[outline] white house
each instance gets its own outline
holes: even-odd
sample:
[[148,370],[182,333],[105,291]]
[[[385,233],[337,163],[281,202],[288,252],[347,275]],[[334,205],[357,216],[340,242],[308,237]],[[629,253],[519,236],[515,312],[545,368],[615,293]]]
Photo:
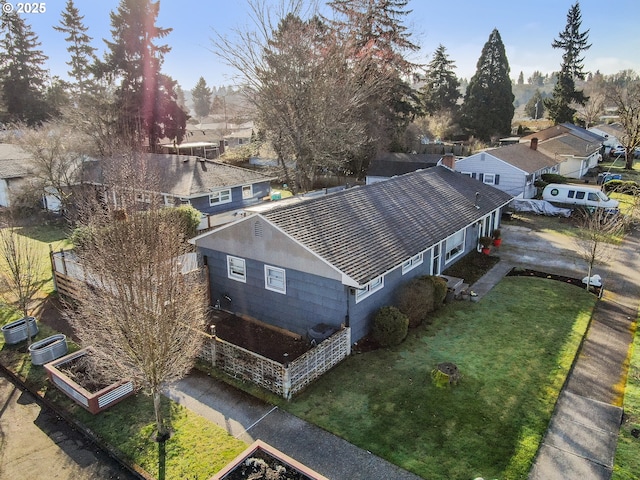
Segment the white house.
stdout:
[[455,161],[455,170],[485,183],[493,186],[514,197],[523,198],[533,198],[536,194],[536,188],[534,183],[543,173],[559,173],[559,161],[538,151],[538,139],[533,137],[528,144],[522,143],[514,144],[483,151]]

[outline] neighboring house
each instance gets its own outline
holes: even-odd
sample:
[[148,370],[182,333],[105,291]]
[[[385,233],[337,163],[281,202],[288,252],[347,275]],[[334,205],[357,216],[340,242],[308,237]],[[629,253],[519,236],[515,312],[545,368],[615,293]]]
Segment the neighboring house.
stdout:
[[[186,204],[191,205],[205,215],[211,215],[257,204],[270,194],[270,183],[276,179],[255,171],[199,157],[179,155],[147,154],[148,167],[158,175],[158,191],[139,193],[140,202],[148,201],[148,194],[161,195],[164,205],[171,206]],[[100,162],[96,162],[84,181],[101,186],[103,180]]]
[[367,185],[388,179],[392,177],[435,166],[442,157],[440,154],[417,154],[395,153],[384,153],[372,160],[367,170],[366,181]]
[[338,329],[342,323],[351,328],[353,343],[369,333],[373,316],[383,306],[393,304],[397,287],[414,277],[422,275],[437,275],[467,253],[477,249],[479,236],[490,234],[499,224],[502,210],[513,198],[502,191],[441,166],[395,177],[383,182],[348,189],[324,196],[280,206],[275,202],[273,209],[260,213],[253,213],[193,239],[209,268],[211,301],[222,309],[249,316],[302,335],[321,323]]
[[528,144],[522,143],[513,144],[480,152],[455,161],[455,170],[501,190],[514,197],[529,199],[536,197],[537,191],[534,183],[543,173],[559,173],[559,162],[537,150],[538,142],[537,138],[533,138]]
[[615,147],[622,144],[621,139],[625,134],[623,126],[618,122],[610,124],[600,124],[595,126],[588,129],[591,132],[604,138],[603,146],[608,147]]
[[16,145],[2,143],[0,146],[0,207],[7,207],[11,206],[20,200],[26,189],[31,188],[30,183],[33,178],[33,168],[29,163],[31,158],[29,154]]
[[534,138],[538,138],[538,150],[559,163],[559,174],[570,178],[582,179],[589,170],[597,166],[602,159],[601,150],[605,138],[585,129],[568,123],[563,123],[521,138],[521,143],[528,143]]

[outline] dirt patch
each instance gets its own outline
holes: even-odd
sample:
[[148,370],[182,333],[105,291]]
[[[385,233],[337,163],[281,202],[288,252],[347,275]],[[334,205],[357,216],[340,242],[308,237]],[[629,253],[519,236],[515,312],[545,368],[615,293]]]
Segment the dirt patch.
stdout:
[[[224,311],[216,311],[211,314],[209,331],[221,339],[281,363],[285,363],[297,358],[312,348],[307,339],[251,319],[246,319]],[[214,325],[215,329],[210,327]]]
[[[583,283],[581,279],[565,276],[552,274],[535,270],[515,267],[505,276],[529,276],[554,280],[576,286],[582,289],[585,289],[585,283]],[[590,286],[590,293],[600,296],[603,287]]]

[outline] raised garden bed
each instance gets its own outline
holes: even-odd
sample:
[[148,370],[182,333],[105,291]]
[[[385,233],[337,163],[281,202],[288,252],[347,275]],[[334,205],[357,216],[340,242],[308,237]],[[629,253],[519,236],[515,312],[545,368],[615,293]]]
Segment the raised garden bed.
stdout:
[[96,414],[117,403],[134,393],[133,382],[129,380],[124,380],[110,384],[103,381],[91,372],[87,358],[91,353],[90,349],[85,348],[44,365],[49,379],[53,384],[74,401],[92,413]]
[[10,345],[16,344],[26,340],[28,336],[27,331],[27,324],[29,328],[29,333],[31,337],[35,336],[39,331],[35,317],[24,317],[18,320],[16,320],[7,324],[2,327],[2,331],[4,338],[5,344]]
[[32,364],[37,365],[44,365],[44,364],[59,358],[66,354],[68,350],[66,335],[62,334],[55,334],[32,344],[28,350],[31,356]]
[[264,442],[257,440],[218,473],[210,480],[243,480],[247,479],[260,480],[276,479],[281,480],[329,480],[325,477],[316,472]]

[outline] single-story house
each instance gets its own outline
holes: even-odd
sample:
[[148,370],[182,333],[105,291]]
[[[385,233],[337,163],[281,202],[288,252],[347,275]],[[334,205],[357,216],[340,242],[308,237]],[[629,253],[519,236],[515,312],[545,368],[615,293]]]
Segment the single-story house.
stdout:
[[624,127],[618,122],[608,124],[600,124],[595,126],[588,129],[591,132],[604,138],[604,140],[602,143],[604,147],[615,147],[622,144],[621,139],[625,134]]
[[33,178],[33,168],[30,164],[30,155],[19,147],[11,144],[2,143],[0,146],[0,207],[9,207],[19,201],[26,189],[31,188],[30,182]]
[[372,160],[367,170],[366,181],[367,185],[388,179],[392,177],[435,166],[442,157],[442,154],[422,154],[390,153],[386,152],[381,154]]
[[521,138],[521,143],[528,143],[534,138],[538,138],[538,150],[559,163],[559,174],[571,178],[582,179],[589,170],[597,166],[602,159],[601,148],[605,138],[583,128],[567,123],[563,123]]
[[538,138],[532,138],[528,144],[522,143],[512,144],[480,152],[455,161],[455,170],[501,190],[514,197],[529,199],[535,197],[537,192],[534,182],[544,173],[558,173],[560,162],[538,151]]
[[[255,205],[270,195],[270,183],[276,179],[255,171],[195,156],[156,154],[146,154],[147,168],[155,169],[158,179],[158,191],[140,193],[140,201],[145,202],[150,194],[161,195],[163,203],[168,206],[187,204],[191,205],[206,216]],[[93,167],[87,169],[85,182],[101,185],[103,181],[101,162],[94,162]]]
[[223,310],[251,317],[302,335],[321,323],[337,329],[343,324],[351,328],[353,343],[368,334],[374,314],[382,307],[393,303],[397,287],[414,277],[422,275],[437,275],[467,253],[477,249],[480,236],[489,235],[499,224],[502,210],[512,199],[511,195],[442,166],[394,177],[386,181],[352,188],[301,202],[285,204],[260,213],[253,213],[192,239],[209,268],[211,302]]

